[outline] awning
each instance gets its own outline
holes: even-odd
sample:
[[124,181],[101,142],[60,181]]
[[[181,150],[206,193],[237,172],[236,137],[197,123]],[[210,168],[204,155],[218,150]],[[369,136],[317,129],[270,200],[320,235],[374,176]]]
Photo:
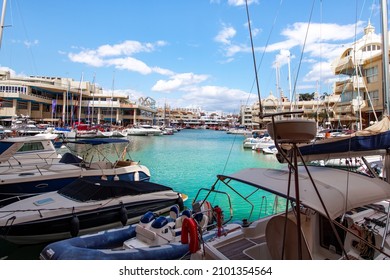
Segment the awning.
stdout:
[[55,118],[45,118],[40,121],[49,122],[57,122],[61,121],[61,119]]

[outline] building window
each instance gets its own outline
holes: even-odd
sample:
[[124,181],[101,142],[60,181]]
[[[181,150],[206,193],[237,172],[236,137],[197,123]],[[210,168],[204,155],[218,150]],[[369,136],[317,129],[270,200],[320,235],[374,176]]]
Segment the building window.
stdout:
[[373,106],[379,105],[379,91],[377,90],[373,91],[368,92],[369,96]]
[[368,83],[373,83],[378,81],[378,67],[376,66],[371,68],[365,69],[365,74],[367,82]]
[[28,109],[28,107],[27,102],[18,101],[17,104],[17,108],[20,109]]
[[13,106],[13,101],[11,100],[3,100],[2,103],[2,107],[5,108],[12,108]]
[[32,103],[31,106],[31,110],[34,111],[39,111],[40,110],[39,107],[39,103]]
[[379,50],[381,49],[381,46],[379,45],[368,45],[364,47],[363,47],[362,51],[365,52]]

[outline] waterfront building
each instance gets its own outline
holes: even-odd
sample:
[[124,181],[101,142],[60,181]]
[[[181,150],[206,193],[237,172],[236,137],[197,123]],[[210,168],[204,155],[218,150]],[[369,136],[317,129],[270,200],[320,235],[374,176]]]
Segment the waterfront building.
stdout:
[[164,108],[157,108],[156,119],[156,124],[159,125],[182,127],[191,128],[199,128],[201,127],[218,129],[222,127],[229,127],[231,120],[226,117],[223,112],[210,112],[212,113],[205,112],[200,109],[188,108],[172,108],[168,105],[164,105]]
[[363,128],[382,118],[384,111],[384,99],[383,78],[382,55],[382,40],[381,36],[375,33],[375,29],[369,22],[365,29],[363,37],[345,48],[344,52],[333,62],[333,70],[335,74],[340,76],[340,81],[335,82],[334,93],[341,98],[335,109],[334,121],[347,122],[352,120],[357,123],[356,128],[362,127]]
[[[312,100],[296,100],[290,101],[282,95],[279,99],[271,93],[265,98],[261,100],[264,115],[280,112],[293,111],[302,111],[293,117],[298,117],[315,119],[322,127],[332,127],[356,129],[362,129],[381,119],[385,111],[384,88],[383,90],[382,43],[381,36],[375,33],[374,27],[369,23],[365,29],[363,37],[345,48],[341,55],[332,64],[332,69],[336,77],[340,78],[334,84],[332,94],[319,96],[317,92]],[[265,127],[265,124],[271,121],[271,117],[259,118],[260,108],[258,101],[249,109],[248,105],[244,108],[247,112],[252,111],[252,128],[260,128]],[[244,123],[250,123],[249,117],[249,113],[241,113],[245,116]]]
[[141,123],[146,123],[151,124],[156,114],[155,102],[150,98],[141,98],[136,101],[129,100],[128,96],[114,91],[108,92],[87,81],[75,81],[69,78],[36,76],[24,77],[11,77],[10,71],[0,71],[0,97],[1,101],[0,114],[0,119],[7,119],[22,115],[27,116],[38,122],[49,122],[56,125],[71,125],[76,122],[93,123],[107,123],[125,126]]

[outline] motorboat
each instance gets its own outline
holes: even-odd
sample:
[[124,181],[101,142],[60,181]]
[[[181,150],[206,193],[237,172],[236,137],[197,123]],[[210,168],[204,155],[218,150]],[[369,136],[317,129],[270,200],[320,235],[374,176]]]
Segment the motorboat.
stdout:
[[128,132],[123,129],[113,129],[112,133],[113,132],[112,138],[113,137],[127,137],[128,133]]
[[60,156],[55,148],[54,143],[58,137],[58,134],[42,133],[31,136],[9,137],[0,140],[0,171],[1,167],[14,168],[21,166],[23,164],[35,164],[44,163],[46,164],[54,160],[58,160]]
[[[201,244],[197,237],[200,236],[202,241],[207,241],[221,234],[227,234],[233,229],[231,224],[226,224],[222,225],[222,219],[220,226],[215,218],[222,211],[219,207],[211,207],[210,203],[206,202],[201,205],[201,208],[186,209],[179,213],[177,206],[172,206],[167,217],[163,215],[159,216],[150,211],[146,212],[141,218],[138,223],[125,227],[112,229],[96,233],[63,240],[49,244],[40,252],[40,259],[47,260],[174,260],[187,259],[192,253],[196,252]],[[195,205],[199,205],[198,201]]]
[[226,132],[228,134],[234,134],[239,135],[250,136],[252,134],[250,130],[248,130],[244,127],[240,126],[241,127],[236,127],[228,129]]
[[271,146],[266,147],[262,149],[263,154],[271,154],[273,155],[277,153],[278,151],[275,145],[271,145]]
[[[126,181],[148,181],[150,178],[150,172],[148,168],[131,159],[126,153],[129,140],[125,139],[117,139],[103,138],[101,139],[88,139],[71,141],[65,142],[70,151],[58,156],[57,152],[55,157],[46,158],[36,153],[35,157],[25,159],[15,155],[17,148],[13,149],[9,148],[0,155],[3,159],[3,163],[0,167],[0,207],[29,196],[51,191],[55,191],[65,186],[80,177],[87,178],[103,178],[109,181],[119,180]],[[117,151],[118,155],[118,160],[109,160],[104,153],[104,149],[109,143],[116,147],[123,147]],[[18,145],[25,145],[29,146],[30,144],[19,139]],[[79,150],[83,150],[86,154],[82,157],[78,156]],[[10,142],[12,147],[17,144]],[[50,140],[48,146],[52,145]]]
[[108,137],[112,137],[113,135],[113,131],[105,131],[97,130],[96,135],[96,137],[104,137],[102,138]]
[[249,138],[245,138],[243,142],[243,148],[246,149],[254,149],[254,147],[255,147],[257,143],[261,143],[263,141],[262,138],[254,137],[247,137]]
[[162,135],[162,131],[158,128],[156,128],[150,125],[145,125],[147,124],[143,125],[139,125],[131,128],[128,128],[124,129],[124,132],[127,133],[128,136],[158,136]]
[[243,140],[243,148],[246,149],[254,149],[254,148],[256,144],[263,141],[263,138],[268,136],[268,133],[264,130],[252,130],[251,132],[251,136],[247,137]]
[[60,135],[62,139],[72,139],[76,138],[76,130],[70,127],[47,127],[45,131],[45,133],[52,133]]
[[21,115],[21,116],[12,119],[11,130],[11,131],[15,132],[18,136],[25,136],[30,135],[30,136],[45,132],[45,130],[41,128],[39,128],[34,120],[33,120],[28,116]]
[[0,237],[12,243],[19,244],[32,244],[52,242],[72,237],[136,223],[145,212],[150,211],[160,215],[168,211],[174,205],[178,205],[183,210],[183,196],[169,187],[151,182],[129,182],[120,180],[108,181],[103,179],[79,178],[58,191],[48,192],[18,201],[0,208]]
[[256,141],[256,144],[255,142],[253,146],[252,144],[252,150],[259,152],[263,151],[266,148],[273,146],[275,146],[275,142],[273,140],[270,136],[266,136]]

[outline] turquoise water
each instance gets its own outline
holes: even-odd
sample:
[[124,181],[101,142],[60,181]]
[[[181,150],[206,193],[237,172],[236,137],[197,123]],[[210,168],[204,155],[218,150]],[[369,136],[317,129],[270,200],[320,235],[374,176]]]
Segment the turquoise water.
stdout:
[[[255,167],[271,167],[280,168],[279,164],[272,155],[265,155],[241,147],[245,136],[229,134],[223,131],[186,129],[172,135],[153,137],[135,136],[127,138],[131,141],[128,152],[132,159],[148,167],[151,173],[151,181],[157,183],[169,186],[178,191],[188,195],[189,199],[184,203],[188,207],[200,188],[210,188],[216,180],[216,174],[230,174],[244,168]],[[44,245],[24,246],[19,246],[0,240],[0,258],[17,259],[37,259]],[[251,208],[237,195],[230,193],[232,203],[234,207],[233,220],[246,218]],[[259,217],[261,208],[271,209],[274,202],[272,198],[262,193],[256,193],[252,218]],[[218,204],[224,211],[226,219],[230,216],[225,196],[208,198],[213,205]],[[106,152],[111,153],[111,158],[115,159],[120,150],[110,146]],[[242,186],[239,191],[245,195],[250,194],[254,189]],[[227,189],[217,185],[221,191]]]

